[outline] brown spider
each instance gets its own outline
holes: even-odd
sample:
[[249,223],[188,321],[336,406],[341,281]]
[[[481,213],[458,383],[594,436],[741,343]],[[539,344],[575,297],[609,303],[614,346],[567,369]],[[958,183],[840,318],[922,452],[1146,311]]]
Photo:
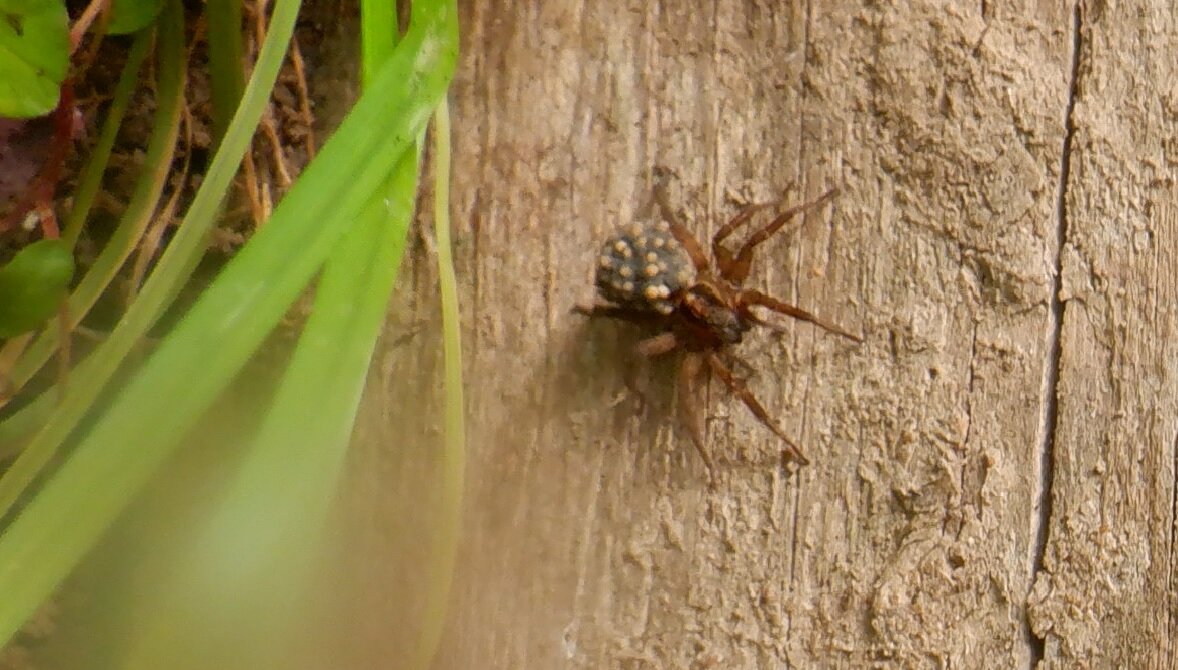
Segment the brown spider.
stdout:
[[[787,445],[786,456],[804,466],[809,462],[797,445],[776,425],[763,406],[724,360],[725,356],[749,370],[754,369],[730,350],[754,326],[764,326],[781,333],[785,329],[753,312],[755,306],[805,321],[860,343],[862,339],[808,312],[743,285],[749,275],[754,250],[781,229],[793,217],[830,201],[838,191],[833,188],[814,200],[782,211],[769,223],[755,232],[734,254],[722,243],[760,211],[779,206],[780,202],[750,205],[718,230],[712,240],[713,265],[696,239],[676,218],[661,188],[656,189],[656,199],[664,218],[649,224],[632,224],[605,242],[598,260],[596,283],[599,295],[609,303],[574,309],[588,317],[608,317],[654,327],[662,332],[640,341],[634,349],[641,357],[653,357],[676,351],[684,351],[678,375],[680,408],[693,441],[710,474],[715,469],[705,447],[700,417],[694,402],[697,381],[713,373],[744,402],[752,413]],[[626,385],[633,387],[631,376]]]

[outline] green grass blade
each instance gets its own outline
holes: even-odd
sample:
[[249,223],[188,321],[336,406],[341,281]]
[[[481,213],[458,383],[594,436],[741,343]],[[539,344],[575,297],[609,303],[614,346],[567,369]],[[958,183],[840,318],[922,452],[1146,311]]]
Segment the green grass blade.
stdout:
[[136,33],[108,107],[98,139],[87,155],[86,162],[73,193],[73,202],[62,228],[61,237],[73,246],[76,242],[85,221],[88,217],[101,186],[103,175],[108,165],[112,150],[132,95],[135,91],[139,80],[139,75],[153,42],[154,31],[149,29]]
[[363,87],[368,87],[379,68],[387,59],[398,40],[399,30],[397,19],[397,3],[384,0],[361,0],[361,79]]
[[205,15],[207,21],[208,43],[217,47],[208,50],[209,77],[212,111],[213,147],[217,147],[228,128],[240,100],[244,88],[242,22],[243,13],[241,0],[207,0]]
[[[278,0],[271,15],[270,28],[234,120],[213,160],[183,222],[138,296],[109,337],[71,372],[71,384],[63,400],[54,407],[56,393],[43,394],[0,424],[0,434],[7,439],[21,439],[20,429],[33,425],[42,426],[0,481],[0,502],[14,500],[41,470],[91,407],[130,352],[169,305],[203,254],[216,214],[265,108],[282,62],[300,7],[299,0]],[[179,2],[167,2],[163,12],[180,13]],[[50,423],[38,421],[42,416],[52,416]],[[174,21],[178,19],[161,16],[161,21]],[[6,506],[0,505],[1,517]]]
[[[275,211],[272,220],[235,257],[77,446],[75,451],[0,538],[0,644],[5,642],[73,567],[162,462],[182,436],[283,315],[391,169],[392,163],[407,152],[443,95],[455,68],[457,45],[456,9],[450,1],[422,5],[407,35],[343,124]],[[274,23],[278,23],[281,1],[276,7]]]
[[[163,124],[162,132],[152,134],[149,161],[154,163],[152,177],[141,179],[135,192],[135,201],[118,229],[109,249],[104,249],[97,263],[82,281],[76,294],[96,298],[101,286],[108,282],[121,262],[132,249],[137,229],[141,233],[149,218],[170,166],[183,105],[183,85],[185,68],[183,13],[177,2],[168,2],[158,20],[160,104],[155,122]],[[26,448],[0,480],[0,517],[4,517],[57,451],[73,423],[59,411],[56,422],[60,439],[34,439]],[[44,344],[26,353],[13,372],[14,381],[22,385],[52,353],[52,347]],[[85,367],[81,365],[74,377],[76,387],[88,387],[95,397],[101,387]],[[81,398],[81,394],[68,393],[63,407]],[[91,305],[77,305],[72,308],[87,311]],[[105,344],[122,341],[115,334]],[[55,332],[40,339],[55,338],[59,335]]]
[[234,483],[212,519],[164,585],[153,590],[145,607],[138,607],[134,637],[121,668],[168,668],[183,670],[193,662],[183,649],[203,648],[200,668],[210,652],[219,656],[218,668],[282,667],[283,641],[303,619],[300,600],[307,592],[312,563],[319,554],[322,524],[333,500],[372,355],[402,256],[417,191],[418,151],[410,151],[398,164],[384,193],[371,199],[353,228],[330,255],[316,289],[313,310],[269,412]]
[[430,587],[427,597],[421,641],[411,668],[427,669],[436,655],[444,627],[446,610],[451,588],[461,527],[461,512],[465,467],[465,433],[459,309],[456,280],[453,265],[449,210],[450,172],[450,124],[447,104],[443,101],[435,113],[435,203],[434,207],[437,244],[439,283],[443,321],[444,389],[444,428],[437,535],[434,539],[433,559],[427,569]]
[[[218,656],[217,668],[284,667],[282,656],[294,628],[307,618],[302,607],[322,538],[320,534],[335,493],[373,351],[401,259],[416,192],[417,151],[407,153],[395,170],[387,200],[383,195],[370,201],[358,222],[334,250],[316,290],[315,306],[271,408],[228,492],[213,517],[160,594],[155,594],[144,615],[136,616],[138,634],[123,668],[186,670],[207,667],[207,652]],[[194,658],[183,649],[206,649],[206,655]]]

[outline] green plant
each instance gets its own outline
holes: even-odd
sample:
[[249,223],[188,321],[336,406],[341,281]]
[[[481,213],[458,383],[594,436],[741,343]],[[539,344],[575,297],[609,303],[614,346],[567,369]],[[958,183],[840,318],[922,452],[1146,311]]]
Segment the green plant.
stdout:
[[[176,578],[159,592],[154,616],[132,637],[122,667],[183,667],[176,651],[208,631],[175,606],[197,589],[211,606],[283,608],[274,598],[292,596],[311,556],[338,472],[415,204],[418,142],[454,71],[457,46],[456,6],[453,0],[418,0],[406,34],[371,66],[364,93],[341,126],[275,209],[269,222],[237,254],[125,385],[112,386],[112,379],[189,278],[267,100],[298,14],[297,0],[277,0],[257,63],[197,194],[171,242],[113,332],[76,367],[60,404],[47,393],[0,423],[0,442],[21,443],[20,455],[0,480],[0,514],[7,513],[58,453],[67,454],[0,536],[0,640],[7,641],[75,566],[147,482],[320,271],[313,313],[256,436],[244,437],[242,465],[205,526],[193,530],[201,546],[224,551],[228,542],[241,560],[209,578],[207,555],[195,554],[176,567]],[[452,286],[446,289],[450,402],[451,452],[461,444],[461,398],[454,372],[456,308]],[[168,0],[148,30],[160,31],[159,49],[184,30],[178,0]],[[279,574],[262,569],[278,556],[290,569]],[[180,76],[163,66],[158,77]],[[25,354],[48,351],[33,344]]]
[[23,248],[10,263],[0,268],[0,337],[11,337],[28,331],[44,323],[57,309],[66,293],[74,271],[73,257],[67,246],[59,240],[44,239]]

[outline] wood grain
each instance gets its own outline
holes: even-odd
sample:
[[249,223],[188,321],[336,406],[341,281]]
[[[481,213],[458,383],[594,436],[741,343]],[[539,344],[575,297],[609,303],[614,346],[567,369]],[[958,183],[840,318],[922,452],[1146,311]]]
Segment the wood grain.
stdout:
[[1049,667],[1175,667],[1178,614],[1178,574],[1176,570],[1176,423],[1175,334],[1175,250],[1178,243],[1175,168],[1178,163],[1178,94],[1174,48],[1178,43],[1178,9],[1161,2],[1122,6],[1094,3],[1082,7],[1079,62],[1068,179],[1064,195],[1066,240],[1062,256],[1062,334],[1059,359],[1058,414],[1052,458],[1051,515],[1043,571],[1036,576],[1030,611],[1036,633],[1047,638]]
[[[452,95],[455,119],[454,211],[463,306],[470,445],[464,539],[439,668],[647,668],[1002,667],[1175,667],[1175,442],[1173,361],[1175,98],[1175,10],[1159,2],[1120,6],[1030,2],[821,3],[727,0],[710,3],[536,0],[516,3],[468,3],[463,16],[463,58]],[[621,324],[587,323],[569,310],[593,298],[591,276],[596,247],[614,226],[649,215],[654,174],[667,174],[672,201],[702,239],[745,203],[773,198],[793,182],[795,201],[839,185],[841,196],[793,235],[762,247],[751,284],[865,335],[861,346],[794,323],[786,336],[758,333],[739,349],[758,369],[751,388],[815,462],[794,473],[782,469],[776,439],[716,382],[708,389],[708,438],[719,476],[715,491],[675,416],[670,362],[648,370],[652,401],[641,413],[622,392],[636,333]],[[432,523],[432,450],[436,448],[437,308],[429,243],[419,240],[403,286],[360,429],[351,498],[343,505],[351,577],[340,583],[363,618],[350,626],[349,661],[357,667],[394,667],[420,630],[421,566]]]

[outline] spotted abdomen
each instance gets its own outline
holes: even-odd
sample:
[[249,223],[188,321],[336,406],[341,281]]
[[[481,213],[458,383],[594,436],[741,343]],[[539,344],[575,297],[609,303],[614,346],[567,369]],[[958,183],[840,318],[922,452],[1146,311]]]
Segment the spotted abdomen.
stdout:
[[596,285],[601,297],[610,302],[628,307],[668,314],[674,311],[677,296],[694,283],[696,271],[688,255],[673,235],[666,221],[642,224],[635,223],[621,229],[602,246],[597,265]]

